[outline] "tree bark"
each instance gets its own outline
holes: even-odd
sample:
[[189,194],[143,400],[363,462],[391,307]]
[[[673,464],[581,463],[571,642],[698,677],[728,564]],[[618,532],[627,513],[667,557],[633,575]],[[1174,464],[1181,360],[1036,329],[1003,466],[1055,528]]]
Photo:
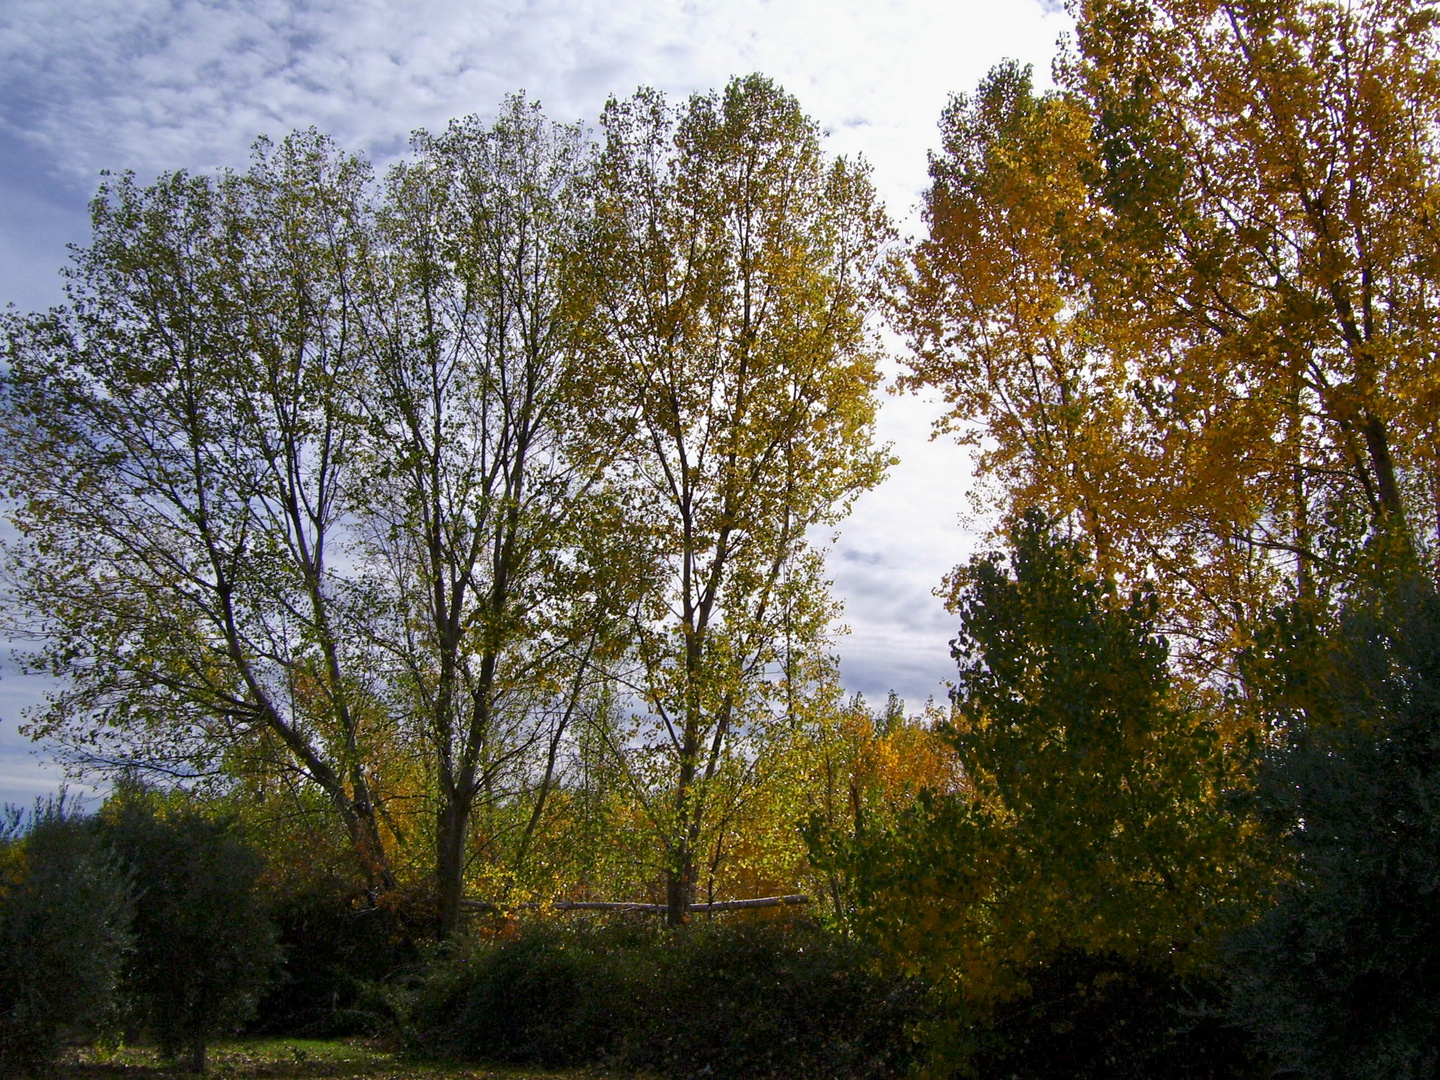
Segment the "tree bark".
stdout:
[[452,936],[460,924],[465,852],[465,841],[470,813],[470,800],[457,797],[455,792],[445,799],[439,812],[437,824],[436,885],[440,934],[444,937]]

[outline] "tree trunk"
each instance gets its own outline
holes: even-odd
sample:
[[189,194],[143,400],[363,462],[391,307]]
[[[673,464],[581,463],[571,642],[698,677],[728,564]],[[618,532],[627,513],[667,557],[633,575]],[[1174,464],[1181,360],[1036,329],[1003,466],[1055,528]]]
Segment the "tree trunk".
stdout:
[[692,817],[698,812],[691,802],[696,797],[693,789],[697,771],[698,741],[698,721],[694,718],[699,709],[692,703],[687,717],[682,748],[675,808],[678,827],[667,873],[667,925],[673,927],[684,925],[687,920],[689,904],[693,898],[695,875]]
[[465,843],[470,809],[467,801],[462,801],[458,792],[448,792],[439,813],[437,824],[436,885],[440,933],[442,937],[452,936],[460,926],[464,868]]
[[688,912],[693,886],[694,875],[693,854],[683,842],[677,865],[671,867],[667,873],[666,912],[666,925],[672,927],[683,926],[688,920]]
[[1386,524],[1396,528],[1403,534],[1406,526],[1403,500],[1401,495],[1385,422],[1366,409],[1362,419],[1362,432],[1365,439],[1375,481],[1382,514]]
[[352,845],[371,893],[392,891],[396,886],[395,878],[389,867],[373,805],[367,801],[361,802],[352,802],[342,808],[346,821]]

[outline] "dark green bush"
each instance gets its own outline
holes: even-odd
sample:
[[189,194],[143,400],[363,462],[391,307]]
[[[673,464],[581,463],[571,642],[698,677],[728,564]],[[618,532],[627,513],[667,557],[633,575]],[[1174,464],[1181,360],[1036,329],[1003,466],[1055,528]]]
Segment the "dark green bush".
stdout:
[[1355,598],[1334,627],[1317,626],[1303,608],[1279,613],[1254,664],[1273,676],[1261,684],[1273,725],[1284,737],[1271,748],[1259,781],[1260,804],[1291,851],[1296,872],[1272,910],[1234,941],[1238,1015],[1275,1054],[1289,1075],[1360,1080],[1418,1080],[1440,1072],[1440,644],[1440,594],[1425,575],[1403,575]]
[[257,1033],[333,1037],[372,1033],[381,1020],[365,1002],[366,986],[386,980],[421,961],[419,942],[436,931],[432,920],[402,907],[375,907],[366,896],[337,885],[332,888],[278,896],[270,914],[277,931],[282,960],[274,982],[258,1004],[256,1022],[248,1029]]
[[40,804],[25,830],[17,813],[0,830],[0,1076],[47,1071],[58,1053],[64,1031],[91,1032],[110,1016],[121,967],[130,945],[131,894],[125,876],[102,848],[93,822],[68,813],[63,798]]
[[420,990],[414,1029],[417,1049],[474,1060],[570,1065],[602,1061],[679,1077],[882,1077],[902,1072],[913,1053],[908,1027],[920,1014],[922,993],[913,983],[876,973],[870,951],[807,924],[744,923],[693,926],[679,933],[650,927],[616,926],[593,929],[530,926],[512,940],[475,949],[433,968]]
[[276,961],[275,936],[255,887],[264,864],[257,853],[234,838],[224,824],[210,819],[183,802],[166,802],[142,789],[124,789],[109,801],[100,819],[106,841],[136,883],[135,948],[125,978],[126,989],[166,1053],[173,1057],[186,1053],[192,1070],[203,1071],[207,1041],[248,1019]]
[[1245,1080],[1271,1076],[1269,1065],[1256,1041],[1227,1015],[1228,995],[1219,978],[1197,974],[1185,976],[1108,955],[1093,955],[1073,949],[1025,972],[1031,994],[1000,1006],[981,1023],[936,1025],[960,1045],[941,1048],[943,1058],[967,1062],[967,1075],[1026,1080]]

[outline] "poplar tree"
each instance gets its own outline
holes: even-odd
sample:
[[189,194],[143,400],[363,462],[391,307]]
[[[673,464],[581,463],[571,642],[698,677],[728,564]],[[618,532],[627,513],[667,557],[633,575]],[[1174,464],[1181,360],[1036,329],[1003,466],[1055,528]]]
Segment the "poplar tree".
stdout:
[[743,786],[767,725],[786,712],[788,695],[804,694],[833,613],[811,531],[838,521],[857,494],[879,483],[888,456],[872,442],[878,350],[868,318],[876,303],[877,272],[890,229],[862,164],[823,155],[819,131],[793,98],[764,77],[750,76],[675,108],[650,89],[606,106],[597,194],[598,220],[591,264],[596,328],[606,351],[605,380],[616,389],[614,421],[628,437],[615,466],[616,484],[652,569],[632,619],[632,647],[623,674],[640,727],[636,746],[619,746],[662,849],[669,922],[680,923],[693,897],[710,808],[721,784]]
[[896,312],[915,349],[912,384],[937,387],[953,406],[947,424],[975,443],[997,507],[1011,517],[1035,506],[1084,528],[1105,568],[1134,581],[1153,571],[1186,661],[1202,674],[1226,668],[1275,603],[1295,597],[1331,604],[1360,576],[1371,539],[1433,551],[1439,534],[1433,389],[1437,375],[1436,192],[1440,190],[1440,50],[1434,6],[1416,2],[1341,4],[1326,0],[1202,3],[1095,0],[1079,5],[1075,45],[1057,64],[1058,89],[1041,94],[1015,64],[995,69],[973,96],[954,98],[942,121],[942,148],[932,161],[926,237],[916,246]]

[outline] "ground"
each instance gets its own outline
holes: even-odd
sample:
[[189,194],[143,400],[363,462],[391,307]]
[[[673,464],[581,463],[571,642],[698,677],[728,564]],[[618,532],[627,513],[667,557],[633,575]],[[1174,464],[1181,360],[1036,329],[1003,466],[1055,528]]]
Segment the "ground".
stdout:
[[[225,1080],[281,1080],[475,1080],[640,1080],[615,1073],[595,1070],[569,1070],[561,1071],[496,1066],[492,1067],[416,1061],[403,1058],[360,1040],[249,1039],[219,1041],[210,1048],[208,1076]],[[60,1080],[108,1080],[125,1076],[128,1080],[157,1080],[192,1076],[179,1067],[163,1061],[151,1047],[123,1047],[119,1048],[89,1048],[71,1055],[58,1070]]]

